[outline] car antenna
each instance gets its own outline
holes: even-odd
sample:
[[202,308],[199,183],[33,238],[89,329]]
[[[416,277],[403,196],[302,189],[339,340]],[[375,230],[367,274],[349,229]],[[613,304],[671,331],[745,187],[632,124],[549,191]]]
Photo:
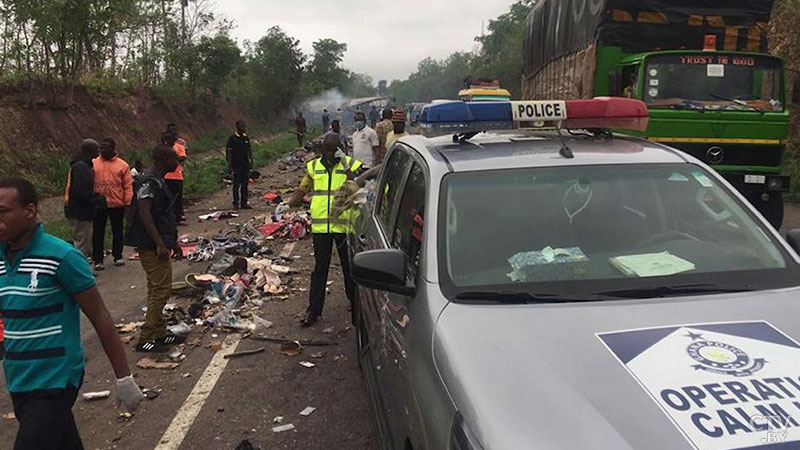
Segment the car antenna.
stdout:
[[574,155],[571,149],[567,146],[563,136],[561,132],[560,126],[557,126],[556,129],[561,145],[559,152],[560,155],[565,158],[570,159],[574,158]]

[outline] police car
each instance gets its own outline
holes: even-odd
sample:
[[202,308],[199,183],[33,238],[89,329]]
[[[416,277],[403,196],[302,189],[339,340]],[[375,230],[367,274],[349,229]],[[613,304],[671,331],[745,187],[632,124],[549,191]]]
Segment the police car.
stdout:
[[419,117],[426,136],[406,136],[393,145],[351,237],[352,273],[359,285],[355,311],[360,361],[383,449],[648,449],[709,449],[800,448],[800,259],[795,251],[734,188],[703,163],[675,149],[644,140],[608,133],[608,129],[645,129],[648,111],[638,100],[605,98],[557,102],[450,102],[428,105]]

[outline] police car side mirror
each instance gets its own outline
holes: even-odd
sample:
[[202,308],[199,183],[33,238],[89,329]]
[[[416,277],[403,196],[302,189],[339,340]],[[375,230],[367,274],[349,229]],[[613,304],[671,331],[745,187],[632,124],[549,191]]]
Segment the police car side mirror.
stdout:
[[610,71],[608,75],[608,82],[609,92],[610,96],[621,96],[620,75],[617,71]]
[[791,229],[787,234],[786,239],[790,246],[800,255],[800,229]]
[[407,296],[413,296],[415,292],[415,286],[406,283],[406,255],[401,250],[393,249],[381,249],[361,252],[354,256],[351,269],[353,279],[359,284],[365,287],[396,293]]

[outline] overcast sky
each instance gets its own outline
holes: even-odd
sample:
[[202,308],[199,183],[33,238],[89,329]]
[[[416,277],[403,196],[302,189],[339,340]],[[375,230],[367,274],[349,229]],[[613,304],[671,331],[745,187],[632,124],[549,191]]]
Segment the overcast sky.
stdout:
[[395,2],[378,0],[326,0],[215,0],[215,10],[236,22],[236,28],[231,32],[241,43],[246,39],[257,41],[272,25],[278,25],[290,35],[299,40],[305,53],[311,54],[313,42],[321,38],[330,38],[349,44],[343,65],[348,69],[370,75],[376,82],[381,79],[404,79],[415,70],[418,62],[426,57],[443,58],[455,51],[470,51],[474,46],[474,37],[481,34],[481,24],[507,11],[513,0],[404,0]]

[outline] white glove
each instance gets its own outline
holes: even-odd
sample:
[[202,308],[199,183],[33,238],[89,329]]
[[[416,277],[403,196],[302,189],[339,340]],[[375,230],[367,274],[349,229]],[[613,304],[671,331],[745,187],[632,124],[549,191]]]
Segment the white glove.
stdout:
[[130,375],[121,379],[117,379],[115,396],[117,406],[123,405],[125,409],[129,412],[135,411],[144,397],[144,396],[139,387],[134,380],[132,375]]
[[334,156],[336,157],[346,170],[350,170],[350,167],[347,161],[346,155],[344,151],[340,148],[338,148]]
[[275,211],[275,215],[279,215],[289,211],[290,207],[286,204],[285,203],[281,203],[276,207]]

